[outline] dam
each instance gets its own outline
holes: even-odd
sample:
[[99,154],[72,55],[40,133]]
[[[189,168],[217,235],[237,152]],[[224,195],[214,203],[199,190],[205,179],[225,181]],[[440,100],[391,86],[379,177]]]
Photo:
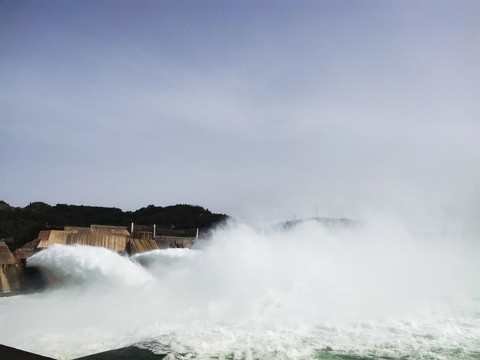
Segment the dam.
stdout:
[[0,245],[0,293],[8,294],[17,290],[20,288],[20,284],[22,272],[21,262],[13,256],[5,242],[1,240]]
[[41,231],[38,236],[39,242],[37,249],[42,250],[54,244],[71,245],[75,244],[104,247],[117,252],[125,251],[130,238],[130,234],[126,228],[114,226],[91,225],[91,228],[73,227],[65,227],[64,230],[53,230]]
[[[149,251],[170,248],[190,248],[198,237],[199,229],[178,231],[170,229],[158,229],[158,236],[156,226],[136,225],[131,223],[130,227],[103,225],[92,225],[88,227],[81,227],[65,226],[62,230],[54,229],[40,231],[38,237],[12,252],[3,239],[0,243],[0,296],[12,295],[32,290],[41,286],[42,281],[41,274],[35,268],[26,267],[26,260],[31,256],[55,244],[66,245],[82,245],[105,248],[118,253],[133,255]],[[195,236],[184,236],[195,234]]]

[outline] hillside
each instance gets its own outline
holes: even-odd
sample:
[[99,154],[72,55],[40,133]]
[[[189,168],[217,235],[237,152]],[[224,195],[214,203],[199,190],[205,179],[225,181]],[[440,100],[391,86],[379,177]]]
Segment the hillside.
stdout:
[[47,229],[60,229],[64,226],[90,226],[91,224],[129,226],[131,222],[140,225],[150,225],[155,224],[160,228],[165,228],[179,230],[199,228],[209,228],[222,221],[226,220],[229,216],[222,214],[215,214],[199,206],[187,205],[183,204],[164,207],[150,205],[135,211],[123,211],[117,208],[86,206],[59,204],[52,206],[42,202],[34,202],[23,208],[9,206],[5,201],[0,201],[0,239],[7,239],[8,246],[13,250],[34,239],[40,230]]

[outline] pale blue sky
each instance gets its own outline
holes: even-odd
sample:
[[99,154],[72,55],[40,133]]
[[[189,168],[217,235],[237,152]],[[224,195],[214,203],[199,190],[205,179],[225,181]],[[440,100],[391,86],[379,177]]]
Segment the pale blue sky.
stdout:
[[110,206],[129,210],[152,204],[194,203],[239,217],[284,217],[313,215],[315,211],[324,216],[359,216],[363,210],[404,209],[421,206],[476,219],[480,214],[480,122],[479,117],[480,3],[476,1],[80,1],[16,1],[0,1],[0,198],[17,207],[32,201]]

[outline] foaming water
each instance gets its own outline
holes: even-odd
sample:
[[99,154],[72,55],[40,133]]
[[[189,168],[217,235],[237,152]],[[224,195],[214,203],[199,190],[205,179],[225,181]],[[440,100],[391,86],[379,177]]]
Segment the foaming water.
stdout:
[[286,230],[282,228],[255,229],[239,223],[217,230],[194,250],[180,249],[157,250],[128,258],[101,248],[55,245],[29,259],[28,265],[39,267],[62,286],[43,293],[0,299],[0,343],[58,358],[72,358],[133,344],[159,354],[167,354],[176,359],[209,358],[242,359],[330,359],[345,356],[356,358],[480,359],[479,244],[467,239],[437,238],[424,239],[411,234],[401,227],[392,225],[331,228],[312,220]]
[[136,286],[140,286],[153,280],[152,275],[143,268],[116,253],[104,248],[78,245],[67,246],[55,244],[44,251],[28,259],[28,265],[41,268],[47,277],[53,277],[52,281],[58,282],[70,287],[82,285],[84,286],[99,285],[124,286],[129,287]]

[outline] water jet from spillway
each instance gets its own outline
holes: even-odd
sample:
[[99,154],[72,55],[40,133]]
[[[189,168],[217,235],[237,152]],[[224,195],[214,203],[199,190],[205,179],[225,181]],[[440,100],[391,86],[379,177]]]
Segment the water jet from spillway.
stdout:
[[478,304],[479,245],[468,240],[424,239],[413,235],[399,226],[382,224],[332,228],[315,221],[308,221],[286,229],[275,227],[258,230],[239,223],[215,230],[211,238],[196,249],[178,249],[158,250],[130,257],[122,256],[105,249],[81,246],[53,246],[29,259],[28,263],[62,279],[62,286],[43,293],[0,300],[0,323],[7,325],[0,330],[0,342],[53,357],[70,358],[135,344],[157,353],[172,354],[179,358],[237,357],[248,353],[254,358],[284,357],[293,359],[320,358],[324,348],[334,349],[329,354],[348,354],[376,358],[409,356],[415,347],[425,358],[440,359],[461,348],[458,358],[467,358],[480,349],[480,316],[476,311]]

